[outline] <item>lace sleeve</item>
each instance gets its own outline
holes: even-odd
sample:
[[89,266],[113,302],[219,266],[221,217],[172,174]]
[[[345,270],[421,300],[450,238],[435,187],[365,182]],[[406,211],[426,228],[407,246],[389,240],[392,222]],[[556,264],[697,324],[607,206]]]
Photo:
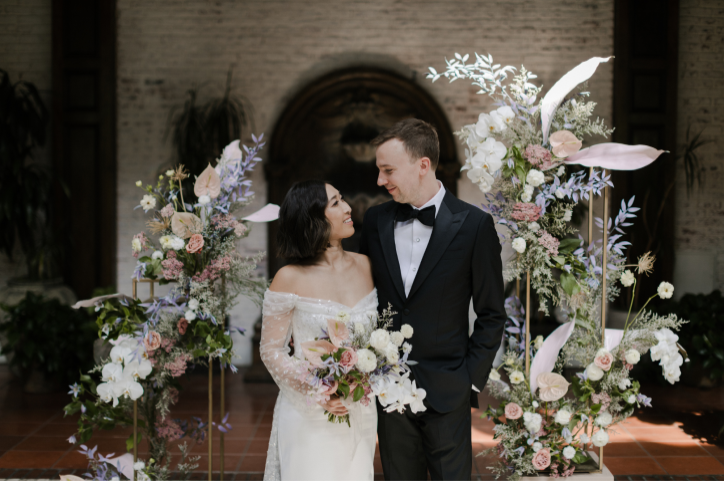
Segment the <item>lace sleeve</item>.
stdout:
[[264,298],[262,312],[262,328],[260,346],[260,355],[262,360],[282,392],[294,401],[300,401],[306,404],[306,391],[305,386],[299,379],[298,366],[299,360],[289,354],[290,350],[288,345],[292,332],[292,318],[297,295],[267,290]]

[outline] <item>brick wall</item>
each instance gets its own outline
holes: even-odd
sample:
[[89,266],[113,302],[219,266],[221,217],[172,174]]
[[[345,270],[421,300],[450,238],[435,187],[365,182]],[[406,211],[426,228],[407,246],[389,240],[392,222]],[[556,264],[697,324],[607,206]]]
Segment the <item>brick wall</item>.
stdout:
[[698,151],[704,172],[705,185],[695,188],[691,196],[687,197],[684,168],[681,161],[678,166],[676,192],[676,233],[677,265],[676,276],[685,290],[705,292],[714,288],[724,289],[724,200],[721,187],[724,177],[721,160],[721,153],[724,148],[724,82],[724,0],[681,0],[680,9],[679,70],[678,93],[678,135],[679,153],[683,152],[687,128],[691,127],[692,134],[703,131],[702,137],[709,142]]
[[[39,90],[49,109],[50,108],[51,90],[51,0],[0,0],[0,68],[8,72],[12,81],[15,82],[21,78],[35,84]],[[21,260],[21,251],[17,247],[14,255],[16,262],[10,262],[6,256],[0,253],[0,290],[4,287],[8,279],[25,274],[25,265],[17,260]],[[49,163],[49,151],[47,147],[36,152],[35,161]]]
[[[522,64],[539,75],[539,80],[548,87],[573,66],[593,56],[607,56],[613,53],[613,1],[601,0],[467,2],[463,1],[318,1],[312,2],[256,0],[236,1],[118,0],[118,286],[127,290],[134,263],[130,253],[130,237],[143,228],[143,212],[133,209],[142,195],[133,183],[139,179],[150,181],[165,162],[171,162],[171,146],[163,140],[169,109],[183,102],[186,90],[192,85],[209,82],[201,97],[220,92],[229,66],[235,66],[234,90],[250,99],[254,107],[257,132],[269,132],[284,106],[302,87],[327,72],[353,65],[382,66],[416,79],[442,106],[454,129],[475,121],[481,110],[490,108],[487,98],[475,95],[476,89],[461,81],[450,85],[441,80],[433,84],[423,78],[428,66],[443,69],[445,56],[459,53],[491,53],[498,62],[518,66]],[[590,83],[600,116],[611,119],[612,66],[603,64]],[[233,313],[233,323],[249,328],[259,316],[259,310],[245,300]],[[243,248],[250,252],[266,248],[266,228],[259,225],[245,242]],[[465,179],[460,183],[459,196],[470,202],[479,203],[483,196]],[[257,206],[265,202],[263,174],[255,172]],[[249,340],[239,341],[240,364],[250,362]]]

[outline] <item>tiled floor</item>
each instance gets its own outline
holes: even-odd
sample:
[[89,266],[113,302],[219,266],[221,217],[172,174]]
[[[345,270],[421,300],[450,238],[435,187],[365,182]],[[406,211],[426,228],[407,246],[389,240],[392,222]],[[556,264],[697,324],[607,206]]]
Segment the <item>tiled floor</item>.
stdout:
[[[705,391],[680,386],[672,387],[649,386],[642,391],[653,397],[655,409],[641,410],[625,424],[618,427],[604,453],[604,462],[615,475],[720,475],[710,479],[720,479],[724,472],[724,445],[715,445],[715,436],[724,421],[724,388]],[[51,469],[69,473],[76,469],[86,468],[86,461],[66,439],[75,432],[75,418],[63,418],[62,406],[70,399],[66,394],[38,395],[24,394],[5,366],[0,367],[0,478],[21,476],[12,474],[15,469],[30,470],[38,476],[42,469]],[[273,385],[243,383],[241,374],[227,375],[226,404],[233,430],[225,437],[225,470],[229,475],[227,479],[258,479],[258,473],[263,472],[277,388]],[[184,378],[184,389],[172,414],[178,417],[207,416],[207,377],[203,374],[193,374]],[[119,429],[114,431],[100,432],[88,443],[104,454],[125,452],[125,441],[131,429]],[[472,428],[473,449],[475,453],[493,445],[492,422],[479,418],[479,411],[474,410]],[[475,457],[473,463],[474,477],[488,478],[486,457]],[[201,457],[199,471],[206,470],[208,444],[193,448]],[[214,439],[214,469],[218,469],[220,459],[218,439]],[[494,401],[481,393],[481,406]],[[375,459],[375,472],[382,473],[378,454]],[[217,407],[219,388],[217,374],[215,392]],[[147,447],[142,443],[138,453],[147,453]]]

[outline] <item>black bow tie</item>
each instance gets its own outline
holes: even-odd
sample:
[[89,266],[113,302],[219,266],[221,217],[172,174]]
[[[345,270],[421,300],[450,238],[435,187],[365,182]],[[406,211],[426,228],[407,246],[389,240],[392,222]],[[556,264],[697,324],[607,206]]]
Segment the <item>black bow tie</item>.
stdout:
[[401,204],[398,208],[396,216],[396,221],[404,222],[413,219],[417,219],[423,224],[431,227],[434,225],[436,210],[434,205],[429,206],[420,210],[414,208],[408,204]]

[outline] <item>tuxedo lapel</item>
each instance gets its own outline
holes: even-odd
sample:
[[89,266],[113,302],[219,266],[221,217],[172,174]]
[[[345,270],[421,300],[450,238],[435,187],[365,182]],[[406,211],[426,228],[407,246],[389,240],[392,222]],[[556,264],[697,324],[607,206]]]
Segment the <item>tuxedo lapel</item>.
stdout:
[[447,205],[447,199],[454,198],[448,191],[440,207],[440,210],[435,219],[435,223],[432,235],[424,254],[418,271],[410,291],[408,298],[412,297],[420,286],[430,274],[461,227],[468,213],[466,210],[453,214]]
[[395,217],[397,210],[397,203],[392,203],[389,209],[385,210],[378,218],[378,230],[380,234],[380,239],[387,266],[391,277],[401,299],[406,299],[404,285],[402,280],[395,242],[394,233]]

